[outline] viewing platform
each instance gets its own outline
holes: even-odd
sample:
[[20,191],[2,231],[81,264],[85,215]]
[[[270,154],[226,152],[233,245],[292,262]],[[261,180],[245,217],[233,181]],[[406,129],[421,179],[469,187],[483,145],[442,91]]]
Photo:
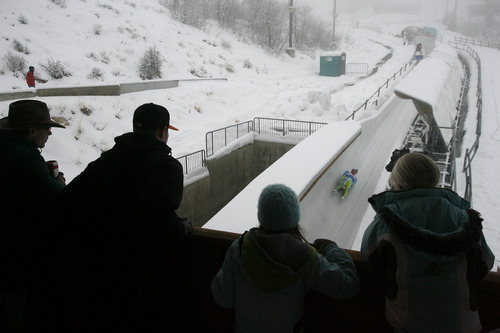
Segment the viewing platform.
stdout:
[[[346,250],[354,260],[361,283],[361,290],[355,298],[347,300],[336,300],[311,291],[306,298],[304,316],[304,332],[392,332],[392,328],[385,319],[384,310],[385,299],[383,292],[383,285],[377,271],[369,266],[362,258],[358,251]],[[191,257],[193,270],[192,275],[196,284],[194,287],[197,291],[199,304],[192,308],[202,309],[200,313],[193,314],[193,320],[197,320],[202,327],[206,327],[206,332],[234,332],[234,314],[232,310],[222,309],[213,300],[210,289],[211,281],[218,271],[223,261],[227,250],[232,242],[240,236],[239,234],[196,228],[190,245]],[[500,328],[500,272],[489,272],[487,276],[480,282],[478,290],[478,309],[483,329],[481,332],[489,332]]]

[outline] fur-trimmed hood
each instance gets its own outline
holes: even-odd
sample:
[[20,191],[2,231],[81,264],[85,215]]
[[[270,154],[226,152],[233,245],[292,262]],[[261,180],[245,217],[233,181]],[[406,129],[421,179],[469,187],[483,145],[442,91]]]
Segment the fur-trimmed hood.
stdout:
[[396,235],[405,243],[420,251],[437,255],[452,256],[469,250],[479,242],[481,234],[483,220],[478,212],[472,209],[467,210],[469,221],[462,225],[454,232],[443,234],[439,234],[422,229],[410,224],[395,214],[388,207],[382,207],[378,212],[381,217],[392,231]]
[[364,233],[361,248],[362,255],[383,274],[386,299],[386,318],[393,327],[414,332],[478,332],[481,326],[477,310],[475,287],[480,279],[485,276],[493,264],[494,257],[483,236],[480,214],[470,208],[470,204],[451,190],[434,188],[422,188],[405,191],[390,191],[375,195],[369,199],[377,214]]
[[436,255],[452,256],[470,249],[480,241],[482,229],[482,219],[477,211],[470,209],[470,204],[451,190],[443,189],[418,189],[414,190],[393,192],[394,191],[385,192],[371,197],[369,201],[390,230],[405,243],[420,251]]

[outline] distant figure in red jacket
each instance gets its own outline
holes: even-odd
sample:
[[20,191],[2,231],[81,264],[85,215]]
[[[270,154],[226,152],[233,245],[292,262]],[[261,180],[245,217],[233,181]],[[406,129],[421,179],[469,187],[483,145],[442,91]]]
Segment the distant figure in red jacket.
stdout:
[[26,79],[28,86],[29,87],[31,88],[32,87],[34,88],[35,87],[35,83],[34,68],[33,66],[29,66],[29,71],[27,72]]

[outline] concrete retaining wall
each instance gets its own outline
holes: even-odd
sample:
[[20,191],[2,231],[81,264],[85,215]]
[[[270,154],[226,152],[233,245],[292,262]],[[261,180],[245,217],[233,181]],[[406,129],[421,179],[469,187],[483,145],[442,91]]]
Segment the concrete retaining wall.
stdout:
[[74,86],[31,89],[16,90],[0,92],[0,101],[40,97],[59,96],[118,96],[122,94],[149,90],[175,88],[179,86],[179,80],[156,80],[152,81],[145,81],[108,85]]
[[126,83],[120,84],[120,93],[122,94],[148,90],[165,89],[178,87],[179,83],[179,80],[170,80],[166,81],[162,80],[160,81],[146,81],[130,83]]
[[33,89],[27,89],[25,90],[15,90],[7,92],[0,92],[0,101],[12,100],[21,99],[30,99],[36,97],[36,91]]
[[36,90],[36,95],[40,97],[57,96],[116,96],[120,95],[120,85],[115,85],[86,86],[61,87],[47,88],[40,88]]
[[225,78],[196,78],[194,79],[170,80],[148,80],[110,85],[75,86],[71,87],[61,87],[30,89],[17,90],[0,92],[0,101],[13,100],[17,99],[54,96],[118,96],[122,94],[149,90],[166,89],[178,87],[180,81],[199,81],[228,80]]
[[294,147],[293,144],[259,141],[255,140],[253,144],[250,144],[237,149],[227,155],[217,158],[211,158],[206,161],[209,176],[203,178],[184,187],[184,194],[181,206],[177,212],[179,216],[189,218],[194,226],[202,226],[231,200],[255,178],[284,154]]

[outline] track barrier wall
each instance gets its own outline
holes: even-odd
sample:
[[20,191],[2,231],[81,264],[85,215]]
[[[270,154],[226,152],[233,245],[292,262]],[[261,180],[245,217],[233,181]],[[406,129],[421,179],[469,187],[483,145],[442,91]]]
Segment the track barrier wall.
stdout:
[[[357,251],[346,250],[352,257],[356,265],[361,284],[361,289],[357,296],[348,300],[336,300],[312,291],[306,296],[304,315],[304,332],[322,333],[327,332],[389,332],[393,331],[385,319],[384,314],[385,298],[383,292],[383,283],[379,272],[373,269],[362,259],[361,254]],[[214,332],[234,332],[234,310],[220,308],[213,299],[210,289],[211,281],[221,266],[227,250],[232,242],[241,235],[205,229],[195,228],[194,236],[190,244],[194,281],[193,287],[197,291],[199,304],[192,308],[202,309],[200,313],[196,313],[193,318],[209,331]],[[479,283],[478,294],[478,309],[483,328],[482,332],[489,332],[500,327],[500,273],[491,272]]]

